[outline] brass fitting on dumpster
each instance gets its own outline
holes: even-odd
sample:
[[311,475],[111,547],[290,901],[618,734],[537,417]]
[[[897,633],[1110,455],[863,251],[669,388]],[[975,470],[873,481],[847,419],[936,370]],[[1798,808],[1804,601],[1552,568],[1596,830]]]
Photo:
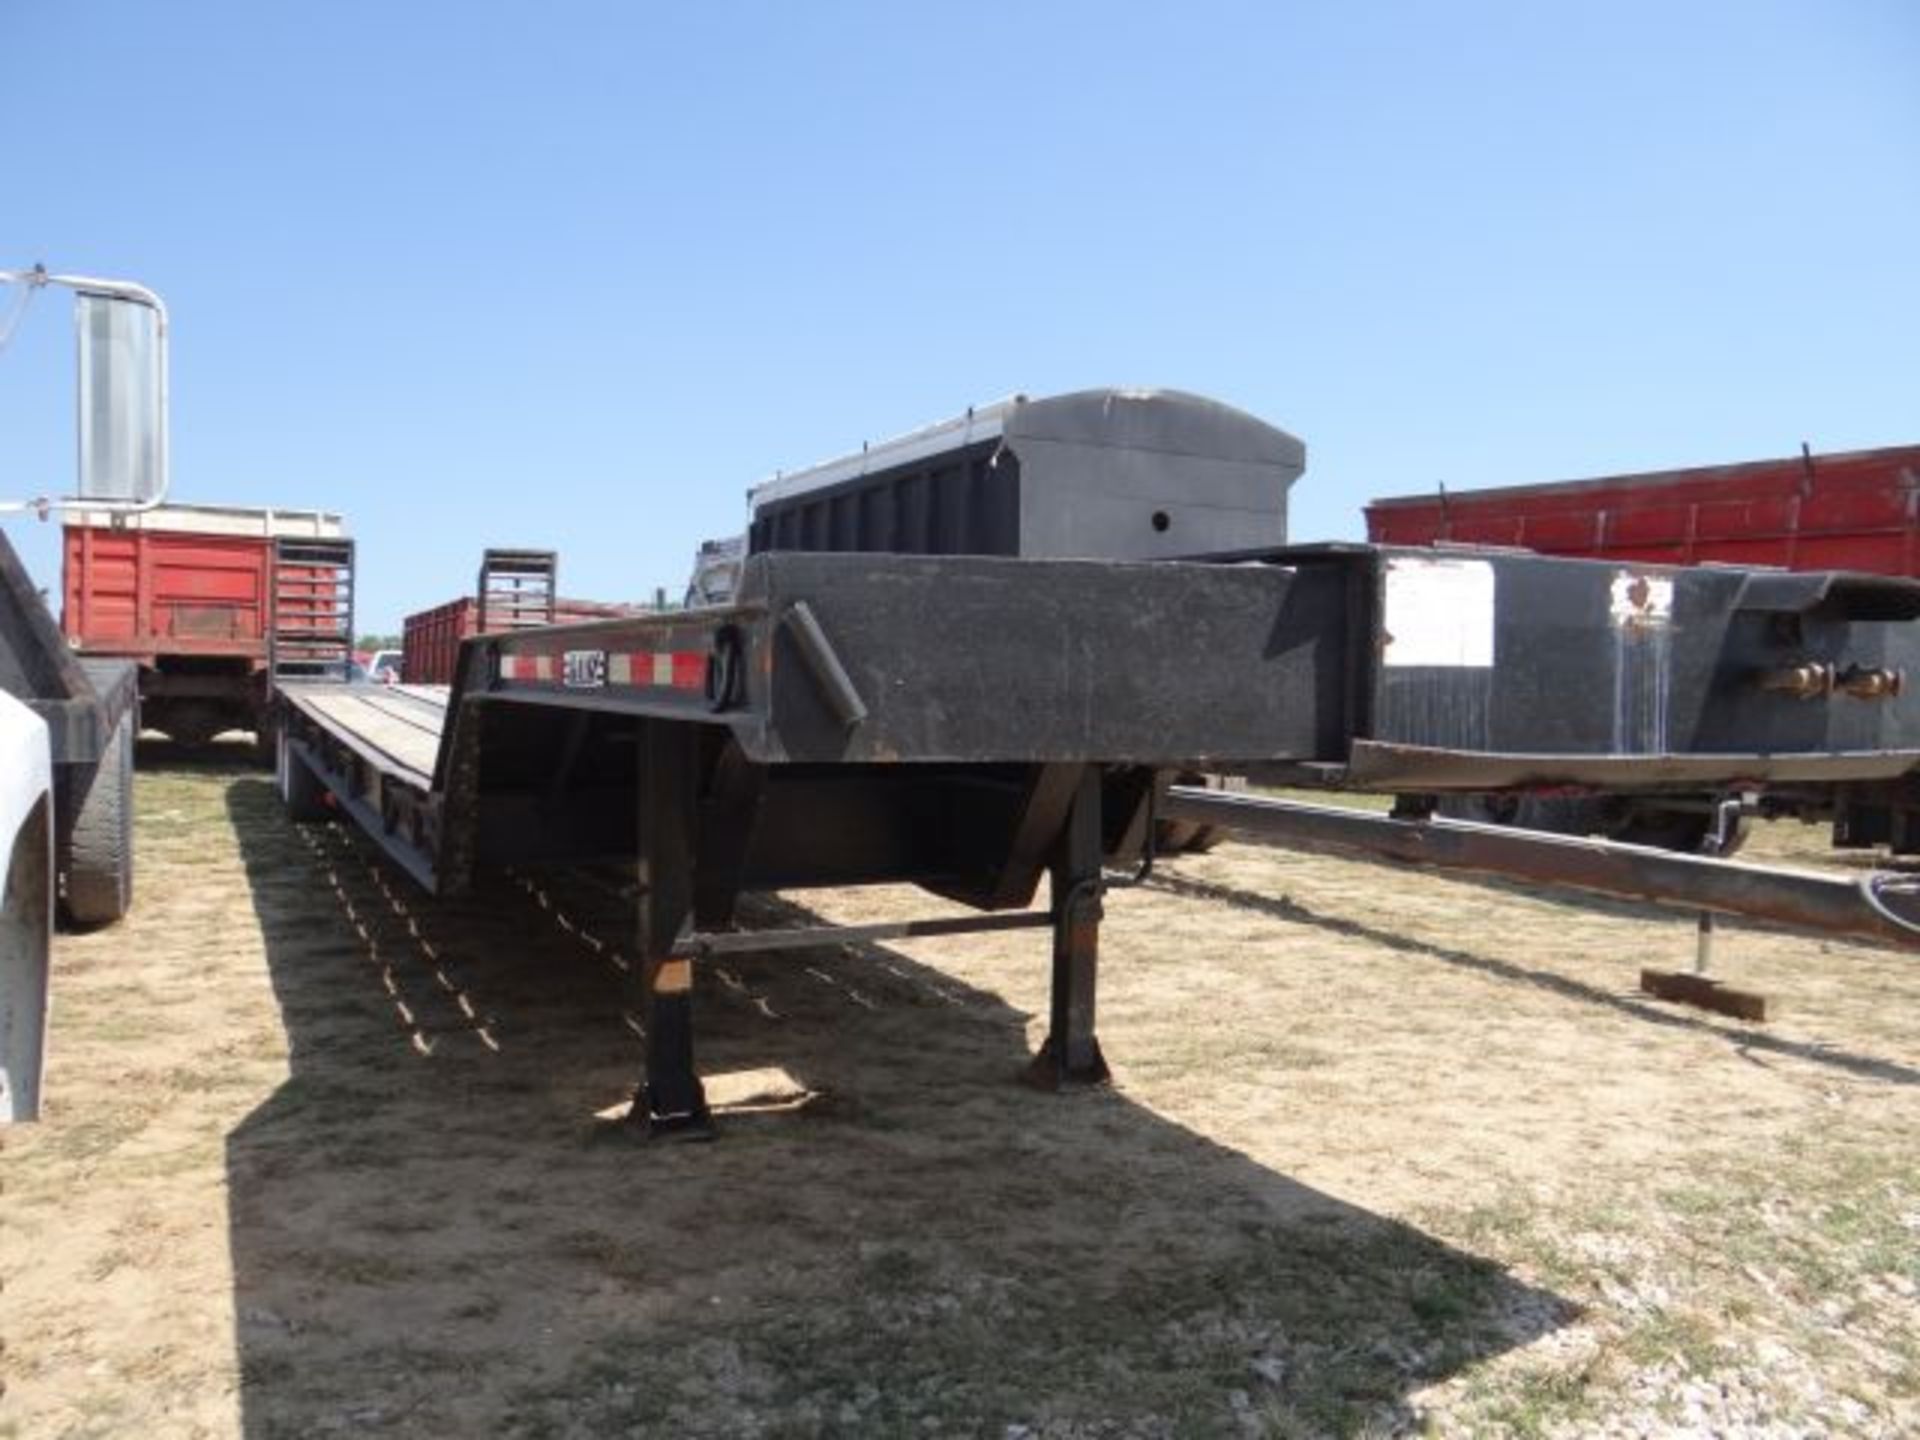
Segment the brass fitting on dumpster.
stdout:
[[1793,666],[1761,671],[1758,677],[1758,687],[1764,691],[1788,695],[1797,699],[1812,699],[1831,694],[1835,683],[1835,671],[1833,665],[1816,662],[1809,662]]
[[1904,692],[1904,671],[1879,667],[1865,667],[1854,665],[1837,676],[1835,682],[1837,688],[1856,698],[1872,700],[1897,698]]
[[1790,696],[1797,699],[1814,699],[1841,693],[1863,700],[1880,700],[1896,698],[1904,692],[1904,672],[1898,669],[1852,665],[1843,670],[1825,662],[1807,662],[1803,664],[1761,671],[1756,680],[1761,690]]

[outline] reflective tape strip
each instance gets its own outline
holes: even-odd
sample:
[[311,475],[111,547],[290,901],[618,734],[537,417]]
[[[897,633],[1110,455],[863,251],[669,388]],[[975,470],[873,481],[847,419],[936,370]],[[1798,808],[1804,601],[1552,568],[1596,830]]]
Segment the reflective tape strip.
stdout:
[[501,678],[519,681],[550,681],[555,678],[555,657],[548,655],[531,655],[522,654],[502,656]]
[[691,651],[650,651],[609,655],[609,679],[612,684],[647,686],[695,691],[703,691],[705,687],[706,657],[704,653]]
[[[693,651],[610,652],[607,657],[607,679],[609,684],[628,687],[641,686],[699,692],[704,690],[707,658],[703,652]],[[502,656],[501,678],[518,681],[554,681],[558,676],[559,656],[518,654]]]

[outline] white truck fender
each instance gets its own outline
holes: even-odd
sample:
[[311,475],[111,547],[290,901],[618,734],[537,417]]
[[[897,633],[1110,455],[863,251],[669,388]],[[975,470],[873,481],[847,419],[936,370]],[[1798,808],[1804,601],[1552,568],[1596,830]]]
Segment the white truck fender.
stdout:
[[5,884],[0,893],[0,1124],[39,1119],[50,992],[50,966],[55,894],[53,793],[48,731],[42,719],[10,695],[0,692],[0,878]]

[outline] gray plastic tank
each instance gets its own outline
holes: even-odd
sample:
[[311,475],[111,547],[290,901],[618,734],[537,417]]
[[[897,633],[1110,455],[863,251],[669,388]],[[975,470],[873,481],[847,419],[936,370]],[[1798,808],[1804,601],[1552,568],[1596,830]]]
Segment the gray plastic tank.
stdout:
[[834,460],[777,478],[753,490],[749,551],[820,550],[1111,559],[1178,558],[1284,544],[1288,490],[1305,468],[1305,446],[1298,438],[1224,404],[1175,390],[1100,389],[1037,399],[1016,397]]

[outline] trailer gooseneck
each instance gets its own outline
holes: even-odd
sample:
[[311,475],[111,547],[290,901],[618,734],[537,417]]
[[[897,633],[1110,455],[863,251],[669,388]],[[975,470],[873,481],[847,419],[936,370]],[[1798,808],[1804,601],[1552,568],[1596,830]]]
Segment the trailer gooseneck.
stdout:
[[1104,1075],[1092,1018],[1101,865],[1138,855],[1159,773],[1180,757],[1237,754],[1271,743],[1271,716],[1302,676],[1263,657],[1274,635],[1274,576],[1259,569],[977,558],[776,554],[749,560],[737,603],[724,608],[471,638],[445,702],[428,688],[284,684],[282,785],[296,814],[312,814],[321,784],[423,885],[451,892],[491,865],[620,861],[637,866],[648,1066],[647,1113],[657,1126],[704,1122],[690,1051],[691,965],[701,954],[741,944],[725,931],[742,890],[908,881],[987,911],[1021,910],[1050,876],[1058,995],[1054,1036],[1034,1075],[1052,1084]]
[[[1597,782],[1616,787],[1903,774],[1918,764],[1916,699],[1902,688],[1805,700],[1766,689],[1757,678],[1792,662],[1891,670],[1911,667],[1920,584],[1617,566],[1498,553],[1447,556],[1339,545],[1149,559],[1072,558],[1047,487],[1101,502],[1103,546],[1154,553],[1168,531],[1203,522],[1209,484],[1282,502],[1298,443],[1213,403],[1167,392],[1101,392],[1001,426],[986,444],[972,426],[930,433],[824,468],[829,485],[787,484],[775,498],[806,513],[756,533],[787,548],[749,553],[726,606],[467,638],[451,689],[283,682],[280,785],[295,816],[318,816],[326,792],[425,887],[455,892],[502,865],[620,863],[634,876],[646,1059],[637,1113],[658,1130],[706,1130],[708,1115],[693,1058],[693,967],[704,955],[795,940],[730,930],[742,891],[907,881],[975,908],[986,926],[1047,925],[1054,936],[1050,1027],[1032,1077],[1051,1086],[1104,1077],[1095,1010],[1101,896],[1109,868],[1140,863],[1168,780],[1184,770],[1225,771],[1426,792]],[[1039,515],[1055,558],[909,550],[1007,543]],[[983,529],[965,511],[981,496],[998,519]],[[1050,884],[1045,912],[1029,910],[1043,876]]]

